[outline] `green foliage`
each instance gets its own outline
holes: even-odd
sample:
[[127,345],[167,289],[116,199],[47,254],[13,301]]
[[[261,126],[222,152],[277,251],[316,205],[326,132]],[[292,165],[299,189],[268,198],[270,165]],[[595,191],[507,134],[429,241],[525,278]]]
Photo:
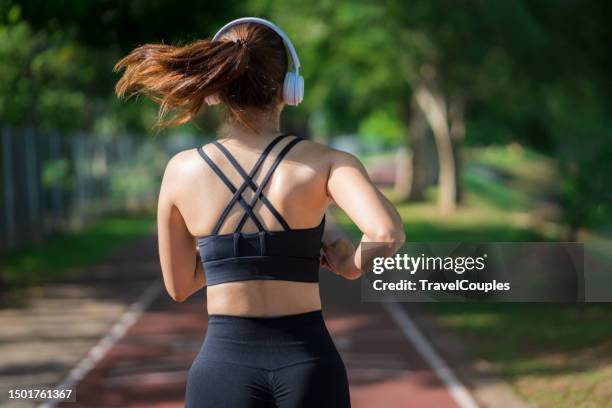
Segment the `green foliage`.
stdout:
[[42,183],[45,187],[49,188],[55,185],[66,185],[68,182],[70,173],[70,165],[69,161],[65,158],[61,158],[56,160],[45,162],[42,169]]
[[360,136],[367,144],[376,145],[381,145],[387,147],[396,146],[406,139],[406,130],[404,124],[393,109],[378,109],[371,113],[360,122],[358,131]]
[[145,140],[135,155],[121,165],[111,168],[109,174],[110,186],[112,198],[118,202],[138,203],[147,202],[154,202],[157,197],[151,196],[152,192],[157,192],[163,173],[166,164],[169,158],[165,150],[154,140]]
[[0,26],[0,61],[3,61],[0,73],[0,119],[3,123],[20,125],[34,124],[43,128],[52,128],[65,130],[83,128],[87,114],[86,109],[86,84],[93,80],[93,67],[87,64],[80,64],[76,62],[86,60],[87,51],[73,41],[64,33],[47,33],[33,30],[30,24],[22,19],[19,5],[13,5],[8,10]]
[[549,91],[548,105],[549,109],[549,125],[557,143],[557,150],[562,178],[561,189],[564,221],[572,228],[591,227],[598,227],[612,222],[612,192],[608,175],[612,174],[612,146],[610,130],[612,126],[611,114],[605,102],[600,99],[592,84],[577,81]]
[[102,0],[49,2],[41,0],[22,1],[16,0],[1,0],[0,5],[0,120],[3,124],[22,125],[33,125],[39,128],[68,131],[92,129],[106,133],[151,131],[157,107],[148,102],[119,103],[114,94],[114,86],[118,76],[112,72],[115,62],[136,46],[145,42],[163,42],[180,43],[204,37],[220,27],[237,6],[234,1],[213,4],[161,1],[157,2],[133,1],[126,4]]
[[[150,131],[156,115],[156,105],[139,100],[126,103],[117,101],[112,89],[119,76],[111,72],[115,62],[134,47],[145,42],[181,43],[209,36],[229,19],[245,15],[258,15],[275,21],[290,35],[299,53],[306,85],[306,99],[299,109],[286,109],[284,125],[322,138],[342,133],[361,133],[366,140],[380,140],[391,146],[404,136],[413,89],[418,81],[431,77],[445,99],[458,98],[466,102],[466,143],[470,145],[506,144],[514,140],[559,158],[565,221],[575,227],[596,225],[610,219],[610,198],[598,177],[610,172],[605,156],[609,153],[610,112],[612,55],[603,45],[612,43],[612,31],[606,17],[612,14],[610,2],[550,1],[479,2],[458,0],[449,8],[447,0],[384,0],[377,2],[366,0],[231,0],[220,3],[153,1],[109,2],[105,0],[80,1],[4,0],[0,1],[0,121],[4,124],[28,125],[63,130],[89,129],[103,134]],[[199,124],[181,127],[180,132],[198,133],[219,122],[217,111],[206,109]]]

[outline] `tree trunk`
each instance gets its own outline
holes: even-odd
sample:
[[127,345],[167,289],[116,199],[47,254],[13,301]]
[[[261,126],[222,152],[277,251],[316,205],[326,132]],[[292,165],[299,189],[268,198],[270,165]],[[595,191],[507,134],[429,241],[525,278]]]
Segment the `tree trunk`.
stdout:
[[412,192],[413,179],[414,175],[413,162],[413,154],[411,149],[408,146],[404,145],[398,148],[395,159],[395,173],[396,173],[394,189],[395,196],[397,200],[403,202],[409,200]]
[[567,242],[577,242],[579,238],[579,235],[581,228],[580,224],[577,222],[570,222],[564,229],[562,240],[566,241]]
[[450,213],[456,211],[457,197],[457,178],[455,152],[451,138],[446,103],[442,95],[422,83],[417,86],[415,93],[415,97],[419,107],[423,112],[433,132],[439,159],[439,168],[438,185],[439,189],[438,202],[441,213]]
[[461,179],[462,169],[461,155],[459,149],[465,138],[466,127],[465,120],[465,102],[463,98],[455,97],[449,101],[449,109],[450,131],[454,154],[455,162],[456,194],[456,202],[460,204],[463,200],[463,191]]
[[395,193],[397,198],[402,201],[420,201],[424,199],[424,192],[427,182],[426,151],[425,143],[427,128],[427,123],[414,99],[409,109],[405,110],[404,121],[408,123],[408,135],[406,143],[410,147],[402,147],[398,152],[396,159],[396,176]]

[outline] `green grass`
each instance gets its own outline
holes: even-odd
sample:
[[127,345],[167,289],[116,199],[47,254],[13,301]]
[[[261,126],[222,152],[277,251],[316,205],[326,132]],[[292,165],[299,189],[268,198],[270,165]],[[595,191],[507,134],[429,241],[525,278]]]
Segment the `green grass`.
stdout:
[[549,407],[573,407],[580,406],[603,407],[612,400],[612,325],[609,320],[612,313],[612,305],[582,304],[571,305],[543,304],[465,304],[438,303],[429,305],[443,325],[459,333],[465,341],[466,348],[474,357],[495,363],[496,369],[500,376],[510,383],[520,395],[536,406]]
[[548,184],[549,188],[553,187],[550,183],[551,179],[554,175],[554,163],[552,159],[534,151],[515,145],[509,145],[507,146],[496,146],[480,148],[473,148],[465,149],[463,153],[466,161],[470,163],[485,165],[490,168],[527,182],[533,182],[543,184]]
[[464,159],[467,163],[463,172],[463,183],[466,188],[474,193],[476,197],[487,201],[497,208],[516,211],[532,211],[538,200],[547,199],[553,199],[557,194],[554,164],[551,159],[524,148],[508,146],[504,147],[472,148],[464,151]]
[[[444,216],[439,214],[435,205],[431,203],[419,203],[407,205],[398,205],[397,208],[404,221],[407,241],[416,242],[475,242],[498,241],[520,241],[547,240],[546,236],[534,230],[511,221],[512,215],[498,211],[492,211],[485,207],[462,207],[455,214]],[[334,215],[345,230],[356,238],[360,233],[357,228],[343,212],[337,210]]]
[[[474,358],[492,363],[497,373],[531,404],[541,407],[597,407],[612,406],[612,305],[604,304],[493,304],[438,303],[429,305],[445,327],[458,333],[465,341],[465,345]],[[555,196],[554,168],[551,160],[531,151],[514,147],[469,149],[464,155],[463,185],[465,189],[465,203],[456,213],[444,216],[438,213],[435,203],[436,190],[428,191],[426,203],[397,203],[398,210],[404,219],[407,240],[417,242],[472,241],[531,241],[554,240],[555,236],[529,222],[530,213],[536,210],[541,199]],[[356,238],[360,233],[345,214],[337,210],[337,221]],[[393,200],[392,192],[385,190],[386,194]]]
[[153,232],[154,220],[152,216],[129,217],[125,216],[104,219],[78,232],[69,234],[52,236],[40,247],[29,247],[0,256],[0,287],[7,288],[37,284],[56,279],[64,275],[70,270],[94,263],[113,253],[120,246],[133,239]]

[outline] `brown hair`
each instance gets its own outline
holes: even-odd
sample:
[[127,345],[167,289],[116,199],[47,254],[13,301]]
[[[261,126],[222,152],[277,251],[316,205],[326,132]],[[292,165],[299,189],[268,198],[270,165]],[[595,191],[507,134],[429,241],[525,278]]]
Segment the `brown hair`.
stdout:
[[[115,65],[114,71],[125,70],[115,88],[119,98],[142,94],[160,104],[157,128],[180,125],[194,118],[204,105],[206,97],[216,94],[232,116],[250,128],[247,108],[267,109],[273,107],[279,100],[288,63],[283,41],[274,31],[262,25],[250,23],[243,23],[233,27],[221,36],[217,41],[201,40],[182,46],[175,46],[160,44],[147,44],[137,47]],[[174,113],[167,119],[168,112]]]

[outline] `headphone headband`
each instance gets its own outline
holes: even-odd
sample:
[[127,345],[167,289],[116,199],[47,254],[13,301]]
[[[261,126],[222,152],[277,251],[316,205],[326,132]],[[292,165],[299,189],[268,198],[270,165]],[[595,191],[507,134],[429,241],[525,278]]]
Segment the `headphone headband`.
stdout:
[[212,39],[213,42],[217,40],[220,36],[230,28],[236,25],[244,23],[254,23],[263,25],[275,31],[280,36],[289,52],[295,72],[299,73],[300,64],[297,53],[289,38],[284,31],[270,21],[256,17],[244,17],[232,21],[223,26],[215,35]]

